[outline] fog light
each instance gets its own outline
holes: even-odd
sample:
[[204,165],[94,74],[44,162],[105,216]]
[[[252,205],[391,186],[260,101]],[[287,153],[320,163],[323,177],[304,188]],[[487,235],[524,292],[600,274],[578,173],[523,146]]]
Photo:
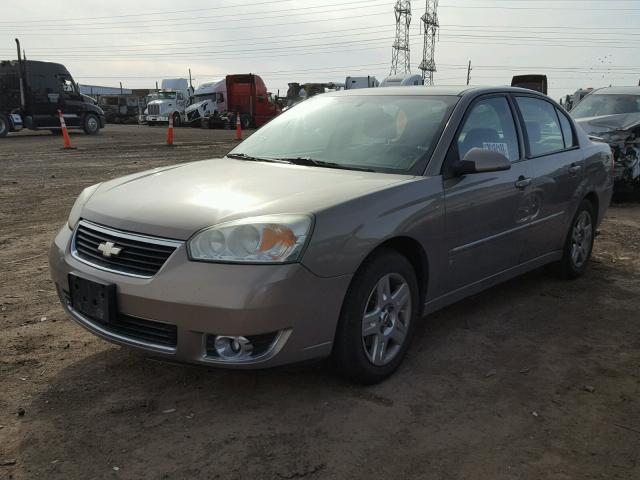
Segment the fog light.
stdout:
[[237,359],[246,356],[251,356],[253,349],[252,343],[244,336],[216,336],[214,343],[215,350],[218,356],[223,359]]

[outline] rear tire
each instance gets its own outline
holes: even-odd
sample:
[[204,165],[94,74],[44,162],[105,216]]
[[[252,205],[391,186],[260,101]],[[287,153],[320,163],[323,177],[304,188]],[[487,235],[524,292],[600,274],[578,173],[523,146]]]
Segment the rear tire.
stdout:
[[94,135],[99,133],[100,127],[100,123],[99,119],[96,114],[91,113],[87,113],[84,118],[83,127],[84,132],[88,135]]
[[414,269],[406,257],[392,250],[384,250],[369,259],[363,264],[354,277],[345,297],[336,332],[331,358],[331,362],[336,372],[354,382],[365,385],[378,383],[388,377],[400,366],[409,347],[421,310],[418,285]]
[[587,268],[591,255],[595,236],[596,220],[595,208],[591,202],[585,199],[580,205],[571,223],[563,248],[563,256],[557,265],[558,272],[562,278],[569,279],[574,279],[583,275]]
[[0,113],[0,138],[4,137],[8,134],[9,130],[9,123],[8,119],[4,114]]

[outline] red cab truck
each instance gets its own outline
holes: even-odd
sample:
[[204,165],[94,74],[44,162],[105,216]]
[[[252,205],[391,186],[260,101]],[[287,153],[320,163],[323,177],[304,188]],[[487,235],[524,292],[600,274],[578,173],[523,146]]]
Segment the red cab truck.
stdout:
[[266,85],[260,76],[253,74],[235,74],[213,81],[201,84],[194,92],[194,103],[186,109],[187,122],[193,126],[222,127],[228,126],[233,127],[236,121],[236,113],[240,114],[241,123],[243,128],[253,127],[257,128],[263,125],[279,114],[281,110],[267,91]]

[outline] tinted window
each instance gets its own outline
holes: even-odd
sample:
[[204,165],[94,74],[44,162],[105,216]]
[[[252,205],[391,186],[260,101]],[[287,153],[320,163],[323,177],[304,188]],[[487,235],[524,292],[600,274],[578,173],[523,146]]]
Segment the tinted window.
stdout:
[[305,158],[336,163],[348,167],[362,167],[380,171],[404,172],[411,169],[418,161],[425,158],[433,149],[458,97],[450,96],[438,96],[384,95],[364,96],[321,96],[308,99],[296,105],[277,117],[241,143],[232,153],[272,159]]
[[503,97],[496,97],[478,101],[472,108],[457,139],[459,159],[463,159],[467,152],[473,148],[479,148],[497,151],[503,154],[512,162],[516,161],[520,158],[517,135],[513,118],[508,101]]
[[532,156],[544,155],[564,149],[564,142],[562,133],[555,107],[550,103],[546,101],[529,97],[518,97],[517,102],[521,111],[527,134],[529,149]]
[[560,124],[562,131],[564,140],[564,144],[565,148],[570,148],[575,145],[575,141],[572,128],[569,119],[561,111],[557,111],[557,114],[560,120]]

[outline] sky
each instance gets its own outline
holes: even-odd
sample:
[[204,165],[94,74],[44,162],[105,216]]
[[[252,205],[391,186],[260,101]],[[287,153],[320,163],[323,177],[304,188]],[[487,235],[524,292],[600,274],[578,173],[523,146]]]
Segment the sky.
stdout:
[[[285,94],[288,82],[344,82],[346,76],[376,76],[380,81],[389,74],[395,30],[394,0],[173,0],[136,1],[132,0],[25,0],[5,2],[0,19],[0,59],[16,59],[15,37],[19,38],[28,58],[63,63],[79,84],[117,86],[121,81],[124,88],[152,88],[163,78],[187,77],[190,68],[194,85],[234,73],[256,73],[263,77],[270,91]],[[440,28],[437,40],[435,85],[463,85],[466,81],[468,60],[472,62],[471,85],[509,85],[513,74],[536,73],[548,75],[550,96],[557,99],[580,88],[616,85],[639,85],[640,69],[640,0],[440,0],[438,10]],[[425,10],[425,0],[412,0],[411,71],[417,74],[423,48],[420,18]]]

